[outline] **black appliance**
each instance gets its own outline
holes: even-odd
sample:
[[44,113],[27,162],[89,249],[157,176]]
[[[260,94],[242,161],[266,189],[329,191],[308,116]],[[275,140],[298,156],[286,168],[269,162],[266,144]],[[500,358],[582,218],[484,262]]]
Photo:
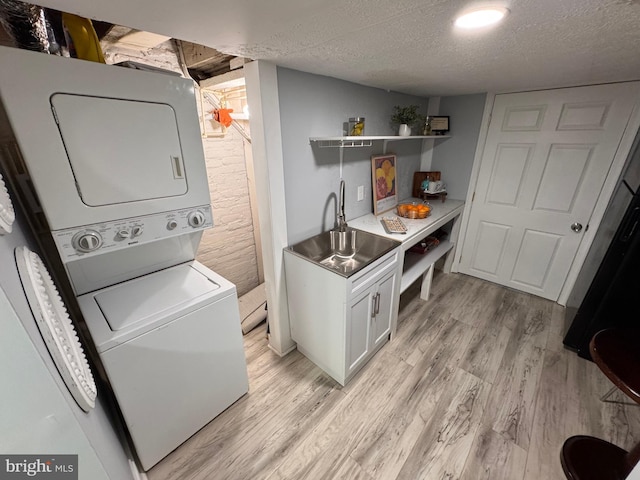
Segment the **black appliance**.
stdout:
[[640,326],[640,132],[632,148],[631,152],[586,259],[567,304],[566,321],[571,323],[563,342],[566,346],[577,351],[579,356],[590,359],[589,343],[594,334],[603,329],[611,327]]

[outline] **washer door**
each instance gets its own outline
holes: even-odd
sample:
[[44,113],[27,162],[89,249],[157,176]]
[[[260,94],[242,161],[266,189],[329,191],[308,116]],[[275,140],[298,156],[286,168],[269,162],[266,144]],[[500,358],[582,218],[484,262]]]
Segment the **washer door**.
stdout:
[[15,219],[15,214],[12,203],[1,174],[0,175],[0,236],[12,232],[12,225]]
[[94,408],[97,391],[94,379],[82,347],[57,289],[40,257],[26,247],[19,247],[14,250],[19,274],[30,307],[43,338],[58,369],[70,392],[80,407],[85,411]]

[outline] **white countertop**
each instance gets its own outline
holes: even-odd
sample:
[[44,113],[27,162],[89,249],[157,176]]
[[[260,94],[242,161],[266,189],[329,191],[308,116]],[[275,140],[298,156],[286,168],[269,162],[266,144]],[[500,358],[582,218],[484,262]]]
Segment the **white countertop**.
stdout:
[[[412,219],[400,217],[401,220],[407,228],[406,234],[390,234],[386,232],[381,223],[380,219],[385,216],[397,216],[396,208],[376,216],[372,214],[368,214],[349,221],[348,222],[349,227],[355,228],[402,242],[402,249],[406,250],[428,235],[432,233],[443,225],[462,213],[464,206],[464,201],[447,198],[445,202],[441,202],[440,200],[429,202],[431,209],[430,215],[425,219]],[[399,203],[408,203],[413,201],[421,203],[422,200],[413,198],[405,200]]]

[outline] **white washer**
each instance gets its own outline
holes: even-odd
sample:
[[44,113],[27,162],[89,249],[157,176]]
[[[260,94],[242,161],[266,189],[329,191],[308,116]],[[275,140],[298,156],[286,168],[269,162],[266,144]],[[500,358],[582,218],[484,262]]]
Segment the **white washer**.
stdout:
[[193,261],[80,296],[78,301],[105,368],[142,465],[146,471],[248,391],[248,382],[235,286],[197,262]]

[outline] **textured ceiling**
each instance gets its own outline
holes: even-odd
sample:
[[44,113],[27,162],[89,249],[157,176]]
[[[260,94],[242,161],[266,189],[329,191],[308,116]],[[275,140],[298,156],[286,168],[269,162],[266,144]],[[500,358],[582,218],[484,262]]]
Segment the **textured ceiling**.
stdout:
[[[268,1],[155,0],[36,0],[37,4],[208,46],[227,54],[271,61],[285,67],[330,76],[385,89],[427,96],[490,92],[504,92],[640,79],[640,0],[498,0],[494,2],[450,0],[275,0]],[[452,20],[460,10],[487,3],[503,5],[512,12],[499,27],[485,31],[463,34],[453,29]]]

